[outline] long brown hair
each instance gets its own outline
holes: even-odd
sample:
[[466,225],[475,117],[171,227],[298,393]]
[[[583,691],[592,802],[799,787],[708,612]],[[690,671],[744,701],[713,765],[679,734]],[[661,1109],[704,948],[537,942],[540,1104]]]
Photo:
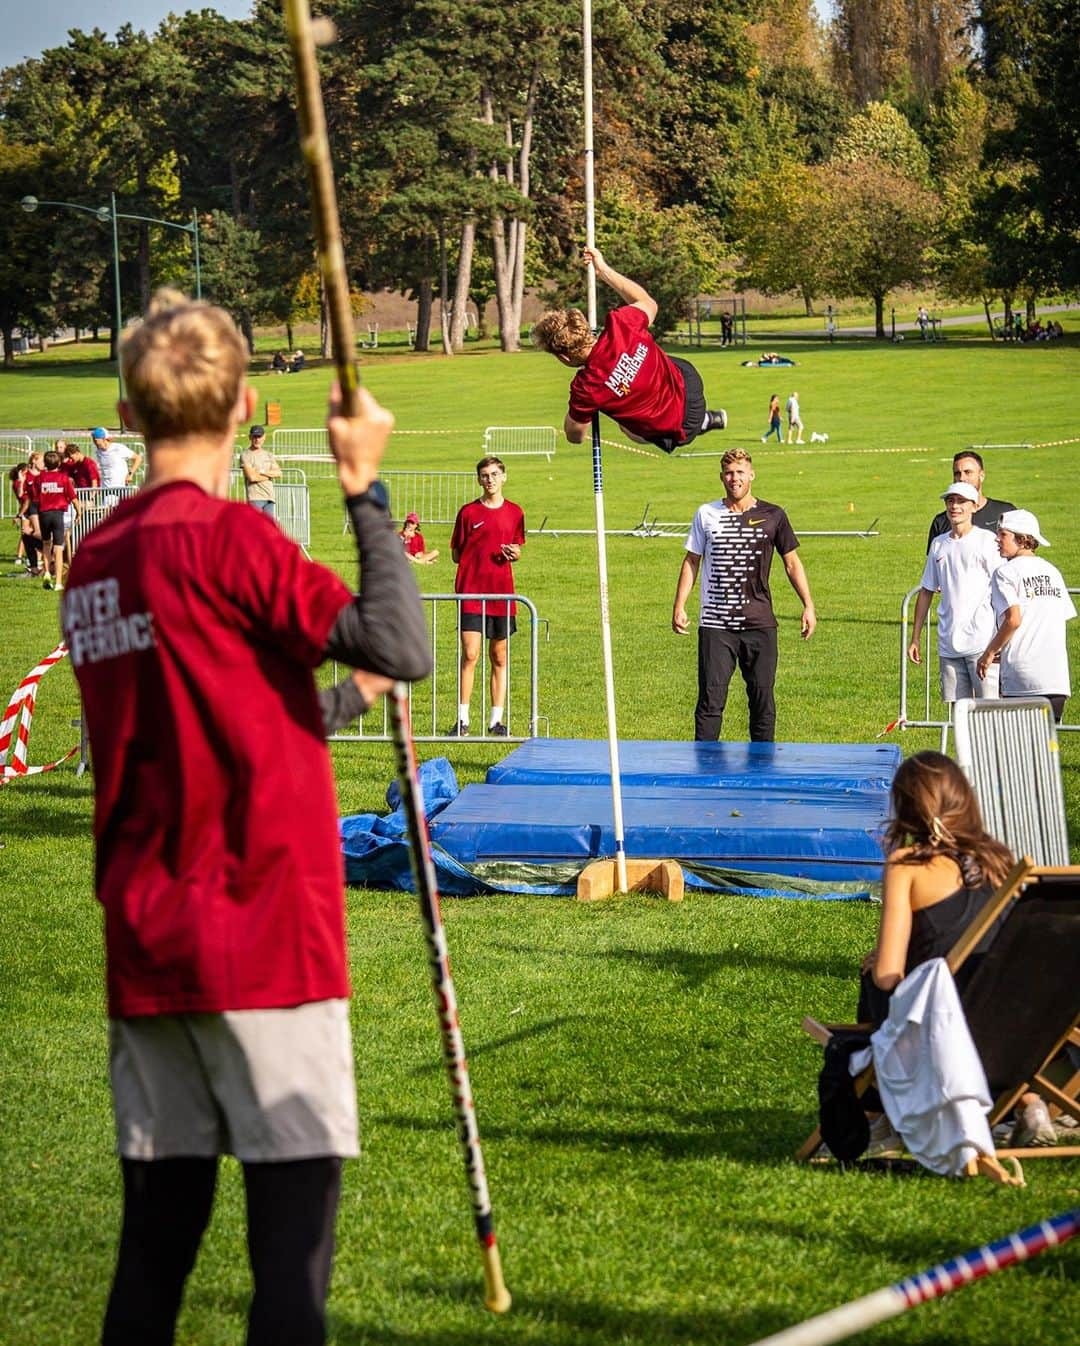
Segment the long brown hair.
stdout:
[[952,857],[960,869],[965,887],[972,888],[987,882],[996,887],[1001,884],[1015,861],[1010,851],[985,830],[976,797],[964,773],[950,757],[935,751],[920,751],[901,763],[892,782],[891,817],[883,839],[887,856],[907,844],[912,848],[899,864],[924,864],[940,854]]

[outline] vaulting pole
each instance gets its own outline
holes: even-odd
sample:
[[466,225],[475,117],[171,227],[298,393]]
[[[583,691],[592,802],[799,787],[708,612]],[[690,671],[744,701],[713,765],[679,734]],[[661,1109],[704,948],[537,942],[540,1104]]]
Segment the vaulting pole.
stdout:
[[[408,687],[398,681],[391,696],[391,720],[402,797],[408,826],[412,866],[429,950],[434,995],[446,1067],[473,1209],[475,1230],[482,1256],[486,1307],[499,1314],[509,1309],[511,1301],[502,1273],[453,984],[408,711]],[[308,0],[284,0],[286,24],[295,70],[302,153],[307,164],[320,269],[327,297],[334,354],[344,416],[357,415],[359,375],[354,355],[355,342],[333,172],[314,45],[333,40],[333,26],[326,20],[312,21]]]
[[[599,414],[595,412],[592,418],[592,450],[601,628],[615,846],[615,859],[618,893],[627,892],[626,859],[610,624],[603,482]],[[592,10],[591,0],[583,0],[584,169],[585,173],[586,240],[589,249],[595,247],[595,208],[593,114]],[[587,267],[587,316],[591,329],[597,329],[597,297],[595,268]]]

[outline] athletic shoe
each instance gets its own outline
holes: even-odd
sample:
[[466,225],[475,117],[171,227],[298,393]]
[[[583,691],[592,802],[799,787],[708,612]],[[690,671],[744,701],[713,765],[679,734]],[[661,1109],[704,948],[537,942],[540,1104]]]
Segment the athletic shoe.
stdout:
[[726,410],[721,409],[707,411],[708,421],[707,431],[726,429],[728,422],[728,416]]
[[63,591],[64,587],[63,583],[56,583],[53,587],[55,592],[59,592]]
[[446,736],[451,737],[463,737],[469,735],[469,727],[467,723],[463,721],[459,721],[447,731]]
[[489,736],[508,737],[508,729],[506,725],[500,721],[490,726],[488,732]]
[[1057,1143],[1057,1135],[1045,1101],[1040,1098],[1028,1104],[1018,1113],[1016,1125],[1012,1138],[1012,1147],[1019,1148],[1052,1146]]
[[43,589],[50,590],[54,587],[52,578],[50,576],[46,576],[43,581]]

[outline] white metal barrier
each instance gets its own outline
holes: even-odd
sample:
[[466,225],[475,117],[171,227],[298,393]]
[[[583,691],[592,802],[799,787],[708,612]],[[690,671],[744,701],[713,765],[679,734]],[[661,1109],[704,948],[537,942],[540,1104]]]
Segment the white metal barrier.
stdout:
[[956,759],[972,783],[987,830],[1018,856],[1028,856],[1039,865],[1069,865],[1069,847],[1058,739],[1051,704],[1043,698],[987,700],[962,699],[954,705]]
[[279,429],[273,431],[271,438],[271,450],[282,466],[290,464],[304,471],[309,479],[330,479],[336,477],[336,463],[330,451],[327,430],[323,427],[287,430]]
[[80,505],[80,512],[74,520],[69,535],[70,546],[72,555],[86,535],[114,510],[120,501],[134,495],[140,488],[136,485],[119,487],[104,487],[78,488],[75,493]]
[[[453,524],[462,505],[476,498],[478,488],[474,474],[470,472],[449,472],[394,470],[380,473],[380,481],[386,489],[391,517],[400,525],[408,514],[415,512],[420,518],[422,527],[429,524]],[[350,523],[347,507],[344,514],[343,534],[349,530]]]
[[556,451],[556,429],[550,426],[489,426],[484,430],[483,453],[500,457],[509,456],[544,456],[548,462]]
[[[468,741],[518,741],[539,735],[538,684],[539,625],[547,620],[539,618],[533,602],[519,594],[421,594],[428,611],[428,629],[435,663],[431,677],[410,690],[409,704],[414,738],[418,741],[461,741],[447,730],[457,725],[459,698],[458,682],[461,606],[465,600],[480,601],[484,617],[487,602],[505,603],[509,597],[516,601],[519,625],[523,617],[527,619],[527,630],[520,630],[508,639],[504,720],[509,734],[494,740],[488,731],[489,709],[489,676],[487,640],[483,639],[474,682],[474,704],[479,690],[479,716],[474,709]],[[355,729],[330,736],[330,742],[390,741],[389,708],[384,704],[380,711],[376,710],[355,724]],[[524,677],[527,683],[527,708],[517,710],[514,690]],[[527,650],[528,667],[523,675],[513,652],[524,643]],[[351,675],[347,667],[333,664],[334,685]],[[522,733],[522,714],[527,715],[527,725]]]
[[[912,665],[906,655],[910,644],[909,627],[910,607],[921,590],[917,587],[909,591],[902,601],[900,619],[900,704],[896,724],[899,729],[927,728],[940,730],[941,752],[947,751],[949,731],[953,724],[949,705],[943,707],[946,718],[935,716],[934,698],[939,684],[937,669],[936,623],[931,619],[925,623],[922,639],[921,662],[919,666]],[[1079,732],[1080,723],[1062,723],[1056,726],[1057,732]],[[1075,649],[1069,665],[1074,669],[1080,668]],[[1073,595],[1080,594],[1080,588],[1070,586],[1067,591]],[[1067,624],[1067,633],[1073,625],[1080,626],[1080,622]],[[912,676],[911,669],[916,669],[917,678]]]

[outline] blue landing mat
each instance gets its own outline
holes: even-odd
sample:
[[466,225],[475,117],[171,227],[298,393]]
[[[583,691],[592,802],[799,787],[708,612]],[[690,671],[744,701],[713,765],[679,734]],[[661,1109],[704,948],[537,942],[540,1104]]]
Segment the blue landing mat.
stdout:
[[[880,879],[882,860],[880,833],[887,816],[887,796],[865,792],[827,799],[813,794],[787,797],[776,791],[727,791],[691,786],[629,786],[622,791],[628,856],[697,860],[747,871],[792,875],[827,881]],[[588,859],[614,853],[611,792],[603,786],[565,785],[468,785],[431,823],[431,839],[463,864],[512,859],[533,862]]]
[[[773,790],[796,794],[824,792],[888,791],[902,755],[896,744],[753,743],[620,740],[620,774],[623,785]],[[607,785],[610,781],[607,740],[589,740],[534,738],[520,745],[486,773],[488,784],[544,785]]]

